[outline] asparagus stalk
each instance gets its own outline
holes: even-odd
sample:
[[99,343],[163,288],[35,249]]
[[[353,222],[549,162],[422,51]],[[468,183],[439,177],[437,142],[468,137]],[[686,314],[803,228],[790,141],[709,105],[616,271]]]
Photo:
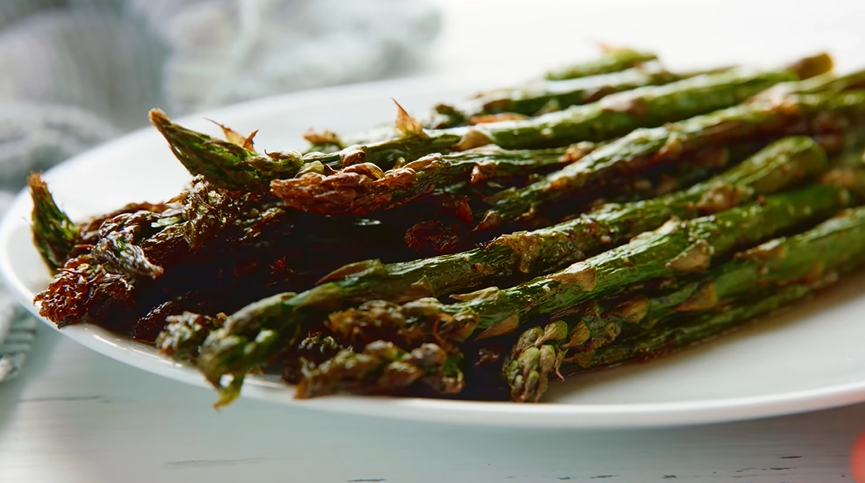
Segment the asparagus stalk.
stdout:
[[[563,148],[510,151],[491,146],[446,155],[432,154],[401,167],[384,172],[369,164],[355,166],[328,176],[317,173],[310,173],[291,179],[271,181],[271,191],[288,205],[302,211],[330,215],[356,214],[365,215],[376,211],[390,209],[433,193],[457,192],[467,185],[474,186],[489,180],[496,182],[497,178],[529,175],[577,162],[603,145],[585,142]],[[695,166],[703,164],[698,158],[704,158],[707,165],[714,165],[712,158],[718,155],[719,150],[709,150],[697,156],[697,162],[689,155],[689,165],[678,166],[679,171],[693,171]],[[834,139],[820,141],[835,151],[846,151],[846,146],[832,146],[839,141]],[[581,193],[580,200],[586,200],[588,196],[604,196],[604,191]],[[836,136],[842,144],[848,144],[847,139],[856,135],[844,133]],[[694,180],[704,179],[698,176]]]
[[495,123],[463,128],[427,130],[398,106],[397,128],[401,137],[363,145],[352,146],[334,153],[308,153],[304,155],[294,152],[260,156],[251,150],[235,144],[217,141],[205,135],[177,126],[160,111],[151,111],[151,121],[167,140],[174,154],[192,174],[200,174],[216,185],[229,189],[260,185],[273,179],[289,177],[306,165],[334,168],[369,162],[384,170],[428,154],[461,151],[493,143],[506,149],[519,149],[564,146],[581,141],[597,142],[623,135],[639,127],[655,126],[732,106],[778,83],[799,78],[795,70],[752,72],[738,70],[698,76],[662,86],[649,86],[616,94],[594,103],[544,115],[527,120]]
[[[166,316],[179,314],[186,310],[212,315],[222,312],[230,313],[266,295],[309,287],[320,277],[348,262],[369,257],[406,257],[400,230],[375,221],[316,217],[285,209],[274,200],[220,190],[199,181],[166,206],[153,207],[161,212],[140,209],[107,217],[100,223],[98,232],[82,238],[82,243],[49,285],[37,298],[41,314],[61,326],[86,320],[118,332],[152,341],[163,327]],[[353,245],[346,248],[344,239],[353,239]]]
[[[366,215],[376,211],[387,210],[434,194],[457,193],[468,187],[482,189],[488,186],[496,187],[514,177],[540,176],[544,171],[558,168],[577,161],[599,147],[597,143],[581,142],[568,147],[539,150],[505,150],[491,145],[458,153],[428,155],[401,167],[383,172],[372,164],[354,165],[329,176],[318,173],[307,173],[296,178],[271,181],[271,192],[284,201],[286,205],[302,211],[327,215]],[[706,173],[727,163],[726,149],[709,149],[692,157],[689,163],[678,167],[660,179],[675,180],[672,186],[688,186],[707,177]],[[635,194],[639,199],[667,194],[662,185],[660,194],[638,188],[650,180],[634,178],[632,189],[619,185],[620,193]],[[753,152],[754,147],[750,146],[733,146],[732,158],[742,159],[743,154],[734,151]],[[605,197],[607,192],[584,193],[580,200],[586,202]]]
[[608,50],[602,57],[562,67],[548,72],[545,77],[550,80],[563,80],[580,78],[621,71],[648,62],[658,60],[657,54],[644,52],[626,48]]
[[[686,279],[676,288],[668,289],[649,297],[636,289],[637,294],[602,300],[577,309],[542,328],[534,326],[523,333],[505,361],[503,373],[512,390],[512,397],[518,401],[537,401],[544,392],[549,375],[557,373],[562,362],[586,368],[615,363],[657,350],[660,342],[685,334],[688,342],[696,340],[695,336],[706,332],[693,330],[691,321],[685,329],[669,326],[681,313],[688,322],[695,314],[708,313],[710,318],[766,289],[769,294],[779,289],[765,288],[800,284],[811,286],[833,277],[836,270],[846,271],[865,262],[865,207],[859,207],[842,213],[805,232],[786,238],[782,237],[741,253],[731,260],[694,278]],[[724,317],[731,322],[743,319]],[[551,366],[543,362],[549,360],[556,362]]]
[[[567,107],[595,102],[608,95],[651,85],[662,85],[698,75],[700,72],[680,73],[665,72],[653,58],[653,54],[646,54],[627,49],[621,51],[626,63],[621,63],[616,53],[601,60],[601,66],[609,63],[614,70],[599,69],[594,60],[585,66],[581,64],[568,70],[588,74],[562,79],[547,79],[535,81],[525,86],[500,89],[479,94],[475,97],[454,105],[438,104],[432,114],[423,117],[423,125],[428,128],[440,129],[462,125],[522,119],[526,116],[535,116],[561,110]],[[369,140],[392,136],[393,130],[385,127],[374,130],[374,134],[342,138],[327,130],[321,133],[309,132],[307,137],[313,148],[340,149],[352,144],[366,144]],[[787,67],[803,79],[831,70],[832,60],[826,54],[803,59]],[[722,68],[703,72],[708,73],[724,71],[730,68]],[[630,65],[631,58],[637,60],[636,64]]]
[[480,229],[494,228],[504,222],[532,216],[545,205],[595,185],[607,183],[621,174],[636,172],[661,162],[672,162],[707,146],[760,138],[768,134],[782,132],[808,134],[844,129],[851,124],[861,124],[865,115],[865,90],[839,93],[832,92],[807,95],[787,95],[782,102],[756,101],[652,129],[641,129],[596,150],[577,162],[549,175],[545,178],[523,188],[505,190],[491,200],[493,207],[487,211],[479,225]]

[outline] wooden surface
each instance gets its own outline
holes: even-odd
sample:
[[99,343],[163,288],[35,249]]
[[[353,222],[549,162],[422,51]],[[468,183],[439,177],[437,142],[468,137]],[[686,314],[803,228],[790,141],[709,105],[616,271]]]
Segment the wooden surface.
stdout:
[[[164,379],[118,363],[81,347],[44,327],[40,329],[36,348],[21,378],[0,386],[0,482],[53,483],[80,482],[360,482],[545,482],[549,481],[676,482],[828,483],[853,481],[848,472],[848,456],[854,437],[865,428],[865,405],[787,417],[720,425],[632,431],[534,431],[424,424],[337,415],[242,400],[218,414],[210,408],[213,392]],[[430,73],[483,76],[492,79],[531,77],[541,68],[592,54],[592,42],[599,41],[657,49],[673,67],[791,58],[825,48],[835,54],[842,69],[865,66],[864,34],[859,23],[865,10],[865,2],[695,1],[689,0],[574,2],[547,0],[529,3],[509,0],[437,0],[443,9],[445,26],[426,69]]]

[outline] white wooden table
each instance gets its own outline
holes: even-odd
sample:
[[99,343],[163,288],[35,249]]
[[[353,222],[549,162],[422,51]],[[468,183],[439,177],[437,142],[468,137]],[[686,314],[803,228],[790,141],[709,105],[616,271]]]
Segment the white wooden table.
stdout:
[[[437,482],[506,482],[585,481],[636,482],[667,481],[781,483],[849,483],[848,456],[855,436],[865,428],[865,405],[779,418],[719,425],[630,431],[561,431],[517,430],[425,424],[337,415],[243,399],[220,413],[210,410],[213,392],[164,379],[115,362],[79,346],[47,328],[40,328],[38,343],[21,379],[0,386],[0,483],[133,482]],[[865,2],[825,0],[821,2],[765,1],[622,0],[601,2],[478,0],[440,0],[446,26],[426,68],[431,73],[480,76],[500,80],[531,76],[543,68],[568,59],[590,56],[592,40],[659,50],[671,66],[704,66],[743,61],[764,62],[807,54],[825,47],[837,56],[841,69],[865,65],[865,33],[859,24],[865,13]]]

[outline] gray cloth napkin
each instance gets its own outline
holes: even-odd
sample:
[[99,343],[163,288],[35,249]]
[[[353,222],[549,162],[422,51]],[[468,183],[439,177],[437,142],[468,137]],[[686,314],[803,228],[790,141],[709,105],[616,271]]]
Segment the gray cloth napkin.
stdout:
[[[419,65],[426,47],[440,30],[438,12],[423,0],[145,0],[0,0],[0,127],[0,215],[6,210],[12,195],[23,187],[28,172],[47,169],[79,152],[146,124],[147,110],[157,106],[176,116],[243,100],[302,89],[376,79],[404,73]],[[0,381],[17,373],[32,342],[34,319],[16,305],[0,284]]]

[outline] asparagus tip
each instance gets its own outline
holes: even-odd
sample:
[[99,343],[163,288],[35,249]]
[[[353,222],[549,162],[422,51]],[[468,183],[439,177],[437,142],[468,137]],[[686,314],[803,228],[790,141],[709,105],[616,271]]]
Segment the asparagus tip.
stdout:
[[163,129],[173,125],[166,113],[162,110],[158,108],[154,108],[149,111],[148,116],[150,123],[161,132],[163,132]]
[[75,247],[78,237],[78,227],[57,205],[44,180],[41,173],[31,173],[28,177],[27,181],[33,203],[33,210],[31,215],[33,239],[44,261],[53,269],[61,268]]

